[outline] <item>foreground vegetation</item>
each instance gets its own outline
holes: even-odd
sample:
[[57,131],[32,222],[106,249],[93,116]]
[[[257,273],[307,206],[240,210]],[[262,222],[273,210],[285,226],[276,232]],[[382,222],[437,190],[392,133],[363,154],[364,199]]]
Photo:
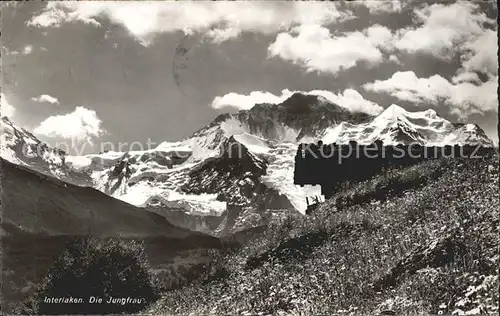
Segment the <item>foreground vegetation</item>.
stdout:
[[149,270],[149,266],[142,244],[134,241],[126,241],[118,239],[109,239],[103,240],[90,237],[76,237],[68,246],[66,250],[56,257],[46,276],[38,286],[35,292],[23,305],[19,306],[15,314],[53,315],[90,314],[105,314],[136,313],[142,310],[158,298],[158,294],[152,280]]
[[429,161],[403,170],[387,170],[369,181],[347,184],[334,197],[321,205],[312,216],[275,223],[256,239],[249,242],[242,249],[220,252],[203,277],[182,288],[166,292],[149,312],[156,314],[352,314],[398,314],[427,313],[438,314],[497,313],[499,304],[498,291],[499,201],[498,178],[498,154],[486,159]]

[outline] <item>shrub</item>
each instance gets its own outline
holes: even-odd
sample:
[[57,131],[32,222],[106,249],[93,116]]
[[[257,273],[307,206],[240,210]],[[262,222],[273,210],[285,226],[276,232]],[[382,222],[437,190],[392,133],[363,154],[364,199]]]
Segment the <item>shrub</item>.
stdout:
[[[56,258],[44,279],[38,287],[36,292],[26,303],[22,311],[23,314],[101,314],[134,313],[142,310],[159,297],[151,281],[143,245],[137,242],[114,239],[101,240],[90,237],[78,237],[60,254]],[[64,303],[56,303],[47,301],[60,298],[74,298],[74,302]],[[102,299],[102,303],[92,303],[91,297]],[[112,298],[119,299],[119,301],[109,302]]]

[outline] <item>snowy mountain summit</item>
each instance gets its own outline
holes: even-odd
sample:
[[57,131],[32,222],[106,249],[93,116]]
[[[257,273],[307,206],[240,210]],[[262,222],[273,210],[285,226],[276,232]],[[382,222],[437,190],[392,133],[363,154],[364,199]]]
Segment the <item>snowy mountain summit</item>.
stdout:
[[[319,188],[298,188],[293,183],[294,158],[298,142],[314,141],[322,137],[328,128],[344,122],[351,124],[360,124],[369,122],[373,117],[364,113],[354,113],[319,96],[296,93],[280,104],[257,104],[253,108],[233,114],[221,114],[206,126],[195,132],[187,139],[177,142],[163,142],[155,149],[144,152],[129,152],[120,157],[118,153],[107,153],[102,155],[104,163],[100,166],[93,166],[93,176],[95,185],[105,192],[135,205],[145,206],[151,203],[169,205],[175,200],[192,201],[193,205],[203,197],[203,206],[191,208],[190,212],[214,215],[222,213],[230,204],[240,207],[251,207],[281,209],[291,209],[304,212],[306,206],[305,195],[319,195]],[[115,165],[126,159],[130,171],[129,175],[115,173]],[[166,163],[173,160],[178,151],[182,151],[183,161],[177,159],[178,163]],[[166,159],[162,162],[151,157],[159,154]],[[109,163],[109,155],[114,155],[113,165]],[[94,156],[88,157],[95,160],[99,156]]]
[[76,184],[88,184],[90,179],[84,175],[75,171],[66,164],[66,159],[68,156],[64,151],[57,148],[53,148],[42,142],[27,130],[18,126],[7,117],[1,117],[0,136],[0,143],[1,157],[8,161],[18,165],[22,165],[65,181]]
[[482,129],[477,124],[466,124],[452,123],[445,119],[437,115],[435,111],[430,109],[425,111],[417,112],[410,112],[397,105],[393,104],[384,111],[369,122],[362,124],[351,124],[344,122],[332,128],[328,128],[322,138],[325,143],[346,143],[350,141],[355,141],[362,144],[368,144],[380,139],[386,145],[403,143],[404,144],[417,143],[428,146],[434,146],[474,144],[480,144],[484,146],[493,146],[493,142],[487,137]]
[[320,196],[320,187],[300,187],[293,184],[294,160],[298,143],[305,142],[346,143],[353,140],[366,145],[380,139],[385,144],[414,143],[437,146],[449,144],[480,144],[492,147],[492,142],[478,125],[452,123],[441,117],[433,110],[410,112],[396,105],[392,105],[376,117],[365,113],[353,112],[320,96],[299,93],[295,93],[280,104],[258,104],[250,109],[233,114],[221,114],[209,124],[195,132],[189,138],[176,142],[163,142],[155,148],[142,151],[112,152],[82,156],[70,156],[63,152],[41,145],[45,149],[26,158],[19,148],[30,148],[41,143],[32,134],[16,126],[8,119],[2,117],[2,156],[12,162],[26,165],[64,180],[74,178],[73,182],[90,185],[112,196],[135,205],[158,209],[175,208],[187,213],[202,216],[221,216],[234,208],[247,215],[237,225],[245,228],[245,220],[255,224],[259,219],[248,220],[248,214],[254,217],[265,211],[277,212],[286,211],[304,212],[306,208],[306,196]]

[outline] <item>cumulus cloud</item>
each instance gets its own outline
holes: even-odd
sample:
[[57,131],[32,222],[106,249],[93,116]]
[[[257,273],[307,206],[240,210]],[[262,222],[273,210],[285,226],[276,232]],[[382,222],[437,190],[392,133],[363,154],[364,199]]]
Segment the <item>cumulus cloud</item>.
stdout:
[[487,30],[474,40],[469,42],[464,45],[465,51],[462,57],[463,63],[462,65],[465,71],[469,72],[474,71],[481,72],[487,74],[494,75],[492,76],[498,75],[498,60],[497,53],[498,49],[497,32],[492,30]]
[[2,93],[1,92],[0,98],[1,104],[0,102],[1,107],[0,112],[1,113],[1,117],[6,117],[10,118],[14,116],[15,112],[15,108],[8,102],[4,94]]
[[465,82],[470,82],[478,84],[481,84],[482,82],[479,77],[477,73],[473,72],[462,72],[456,75],[452,78],[452,82],[455,84]]
[[33,101],[43,103],[59,104],[59,100],[55,97],[45,94],[39,95],[41,96],[31,98]]
[[377,92],[386,92],[400,99],[408,101],[421,103],[424,102],[430,102],[434,103],[438,102],[442,95],[450,95],[445,90],[449,89],[449,82],[439,75],[435,75],[428,78],[418,78],[413,71],[406,71],[402,72],[396,72],[391,78],[384,80],[377,80],[372,83],[368,83],[363,86],[366,90]]
[[180,31],[189,32],[202,32],[220,42],[220,41],[238,36],[241,31],[250,31],[270,34],[297,24],[326,24],[345,19],[351,16],[350,11],[338,10],[338,4],[332,3],[309,3],[235,2],[219,2],[197,1],[175,2],[168,1],[162,2],[147,1],[139,2],[87,1],[83,2],[69,1],[67,2],[49,2],[45,10],[27,22],[31,25],[42,27],[56,27],[69,22],[80,21],[98,26],[99,22],[95,19],[100,15],[104,15],[114,22],[122,25],[133,35],[146,44],[155,33]]
[[213,29],[209,31],[205,34],[207,37],[212,38],[213,43],[221,43],[230,39],[235,38],[239,36],[241,32],[241,29],[240,29],[232,27],[228,28],[219,28]]
[[465,117],[473,113],[481,113],[488,111],[498,112],[498,97],[497,93],[498,81],[498,76],[497,76],[480,85],[476,85],[469,82],[463,82],[452,86],[452,92],[447,102],[451,105],[451,112],[463,117]]
[[351,32],[341,36],[333,36],[328,29],[319,25],[302,25],[292,29],[290,32],[285,32],[278,34],[275,42],[270,45],[268,51],[270,56],[275,56],[294,63],[303,65],[309,71],[316,71],[329,72],[335,74],[344,69],[354,67],[358,62],[362,61],[371,64],[380,63],[383,59],[383,55],[381,50],[391,50],[392,34],[390,30],[385,27],[378,25],[373,26],[362,31]]
[[474,113],[482,113],[486,111],[497,111],[498,101],[496,92],[498,77],[492,78],[488,81],[479,85],[468,82],[464,82],[464,77],[471,75],[465,75],[461,78],[455,77],[455,83],[451,83],[440,75],[436,75],[426,78],[418,78],[413,71],[406,71],[404,72],[396,72],[392,77],[385,80],[377,80],[374,82],[363,85],[366,90],[387,93],[397,98],[419,104],[435,104],[443,102],[451,107],[451,112],[464,116]]
[[[361,31],[339,34],[332,34],[325,26],[318,24],[307,24],[299,25],[287,31],[283,31],[278,34],[276,40],[268,47],[269,55],[303,66],[309,71],[329,72],[335,74],[342,70],[355,66],[359,62],[374,64],[384,61],[392,61],[398,63],[395,53],[426,53],[442,59],[448,59],[460,53],[464,62],[463,67],[466,72],[477,71],[488,72],[497,76],[498,63],[496,54],[497,48],[496,31],[487,29],[488,25],[494,25],[495,21],[487,17],[478,4],[464,1],[458,1],[453,3],[427,5],[413,9],[415,25],[392,31],[386,27],[378,25],[373,26]],[[383,1],[366,1],[349,4],[355,6],[365,6],[374,14],[382,12],[398,12],[402,10],[401,2]],[[402,3],[403,7],[409,3]]]
[[89,4],[85,6],[79,5],[75,2],[69,1],[65,3],[61,3],[49,2],[44,10],[39,15],[33,16],[31,20],[27,22],[28,25],[40,27],[48,27],[50,26],[57,27],[64,23],[70,22],[79,21],[96,26],[100,26],[100,23],[91,17],[97,16],[100,10],[101,5],[89,3]]
[[263,103],[278,104],[284,101],[292,95],[297,92],[305,94],[321,96],[330,101],[353,112],[363,112],[374,115],[380,113],[383,109],[382,107],[375,103],[365,99],[363,97],[360,93],[353,89],[347,89],[342,93],[336,94],[332,92],[324,90],[313,90],[308,92],[302,91],[291,91],[287,89],[284,89],[279,96],[273,94],[269,92],[255,91],[247,95],[233,93],[229,93],[223,96],[219,96],[214,99],[211,105],[213,109],[232,108],[239,110],[247,110],[258,104]]
[[357,6],[363,6],[367,8],[371,14],[378,14],[386,12],[400,12],[402,9],[402,2],[399,0],[397,1],[357,1],[349,2],[349,4]]
[[263,103],[267,103],[276,104],[282,102],[286,97],[281,96],[277,96],[269,92],[253,91],[249,95],[245,95],[236,93],[229,93],[223,96],[219,96],[215,97],[210,106],[215,109],[230,108],[234,108],[240,110],[247,110],[251,108],[256,104]]
[[105,131],[102,127],[102,122],[98,117],[95,111],[79,106],[71,113],[60,115],[56,115],[49,117],[43,121],[34,129],[34,133],[50,137],[59,137],[65,139],[70,139],[85,142],[92,144],[92,138],[103,135]]
[[307,93],[309,94],[318,95],[322,96],[331,102],[335,103],[353,112],[362,112],[367,113],[372,115],[376,115],[383,111],[383,107],[371,101],[364,99],[362,95],[357,91],[353,89],[346,89],[343,93],[335,94],[329,91],[323,90],[314,90]]
[[495,21],[488,18],[484,13],[479,12],[480,8],[477,4],[465,1],[459,1],[452,4],[433,4],[422,9],[416,8],[414,12],[416,19],[420,24],[419,27],[400,30],[399,34],[400,38],[396,41],[395,46],[399,49],[412,53],[417,52],[425,52],[441,58],[448,58],[454,55],[459,46],[463,44],[475,36],[481,35],[485,30],[484,23],[495,23]]

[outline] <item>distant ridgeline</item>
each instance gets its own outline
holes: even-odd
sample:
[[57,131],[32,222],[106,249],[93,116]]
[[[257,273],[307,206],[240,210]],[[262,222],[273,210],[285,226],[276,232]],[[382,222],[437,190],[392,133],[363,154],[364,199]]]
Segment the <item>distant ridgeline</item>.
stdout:
[[359,181],[368,179],[379,172],[384,168],[391,166],[408,166],[426,159],[436,159],[445,157],[452,158],[479,158],[493,153],[494,149],[480,145],[471,145],[423,146],[416,143],[408,145],[383,145],[381,140],[368,145],[362,145],[352,141],[347,144],[324,144],[320,141],[316,143],[303,143],[299,145],[295,158],[294,184],[302,185],[321,185],[322,194],[328,199],[333,193],[336,185],[347,180]]

